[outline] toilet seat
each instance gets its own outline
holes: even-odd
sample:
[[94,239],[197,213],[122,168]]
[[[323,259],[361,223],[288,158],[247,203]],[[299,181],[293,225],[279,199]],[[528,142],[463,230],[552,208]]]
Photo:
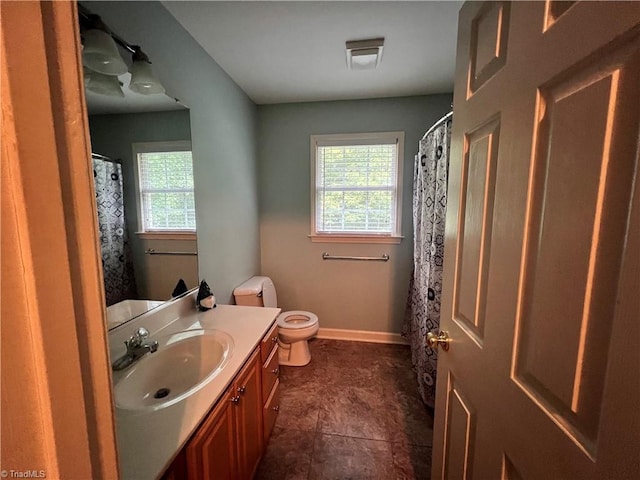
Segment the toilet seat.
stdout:
[[318,324],[318,316],[308,311],[288,311],[280,314],[277,319],[277,324],[279,328],[288,329],[303,329]]

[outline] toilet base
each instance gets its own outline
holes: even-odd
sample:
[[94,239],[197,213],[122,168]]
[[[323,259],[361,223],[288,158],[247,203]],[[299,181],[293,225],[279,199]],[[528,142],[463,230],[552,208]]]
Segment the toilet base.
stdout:
[[296,342],[289,344],[283,343],[279,338],[278,343],[278,350],[279,364],[285,366],[305,366],[310,363],[311,357],[307,340],[296,341]]

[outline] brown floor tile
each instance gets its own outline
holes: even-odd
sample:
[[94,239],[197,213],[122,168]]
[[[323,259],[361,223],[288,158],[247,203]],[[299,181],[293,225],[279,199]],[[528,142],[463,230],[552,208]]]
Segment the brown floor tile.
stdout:
[[430,480],[431,476],[431,465],[432,451],[431,447],[427,447],[392,443],[393,462],[395,471],[395,478],[399,480]]
[[389,441],[411,445],[426,446],[432,446],[433,438],[433,419],[423,402],[415,395],[398,390],[392,396],[388,397],[388,414],[386,418],[388,423],[389,435]]
[[324,391],[318,420],[317,432],[328,434],[379,440],[388,440],[389,436],[386,420],[384,397],[379,389],[375,387],[332,387]]
[[255,475],[254,480],[299,480],[307,479],[311,461],[315,433],[274,428],[266,451]]
[[303,367],[280,366],[280,381],[287,384],[290,388],[312,384],[320,384],[320,374],[328,367],[322,361],[312,358],[312,361],[307,365]]
[[280,415],[257,474],[256,479],[394,479],[429,479],[430,469],[433,419],[419,397],[416,376],[412,369],[410,349],[406,346],[315,339],[310,341],[311,363],[304,367],[281,367]]
[[411,365],[410,360],[404,365],[400,364],[397,366],[384,365],[380,367],[380,381],[387,394],[393,394],[398,391],[401,391],[408,395],[410,395],[421,401],[417,381],[417,376]]
[[276,427],[314,432],[316,431],[321,402],[321,387],[312,381],[302,385],[291,386],[286,380],[283,380],[280,390],[280,408],[278,417],[276,421]]
[[378,366],[370,364],[363,364],[350,362],[339,365],[332,363],[326,367],[318,379],[325,384],[337,387],[378,387],[380,378],[380,370]]
[[346,357],[356,355],[360,357],[369,357],[373,358],[384,357],[388,359],[399,358],[405,358],[410,360],[411,351],[408,345],[401,345],[361,342],[354,342],[319,339],[315,339],[309,342],[312,355],[335,357]]
[[393,459],[389,443],[387,442],[329,435],[317,434],[315,441],[314,451],[309,478],[310,480],[323,479],[373,479],[388,480],[394,478]]

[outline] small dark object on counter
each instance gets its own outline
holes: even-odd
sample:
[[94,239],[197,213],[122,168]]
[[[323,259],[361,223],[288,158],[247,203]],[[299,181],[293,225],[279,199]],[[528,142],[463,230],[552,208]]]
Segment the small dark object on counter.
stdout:
[[183,279],[179,279],[179,280],[171,295],[173,298],[178,297],[182,295],[188,291],[188,289],[186,284]]
[[216,307],[215,298],[208,284],[203,280],[200,284],[199,290],[197,296],[197,306],[200,311],[206,311]]

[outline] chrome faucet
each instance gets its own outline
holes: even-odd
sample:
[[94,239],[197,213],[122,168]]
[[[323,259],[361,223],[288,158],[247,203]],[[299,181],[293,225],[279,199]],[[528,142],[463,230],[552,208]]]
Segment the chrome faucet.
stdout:
[[144,343],[149,334],[148,330],[141,326],[128,340],[124,342],[127,350],[125,354],[113,362],[112,369],[117,371],[126,368],[141,358],[148,353],[153,353],[157,351],[159,342],[155,341]]

